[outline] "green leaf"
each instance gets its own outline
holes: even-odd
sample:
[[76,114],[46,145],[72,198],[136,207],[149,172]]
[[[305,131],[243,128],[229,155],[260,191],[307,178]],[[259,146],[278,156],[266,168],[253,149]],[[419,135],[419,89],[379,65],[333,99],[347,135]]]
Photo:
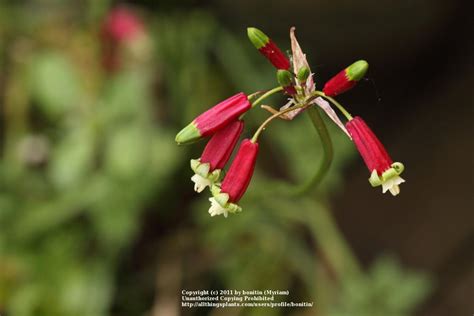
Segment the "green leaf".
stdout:
[[86,127],[81,127],[72,130],[62,139],[60,141],[53,150],[49,170],[50,176],[52,181],[58,189],[64,190],[78,185],[81,181],[87,177],[93,163],[94,153],[94,135],[92,131]]
[[343,285],[342,294],[339,298],[339,303],[333,306],[334,315],[358,315],[362,316],[383,315],[388,315],[405,316],[412,315],[414,308],[420,304],[427,296],[431,290],[432,286],[432,282],[425,274],[417,272],[407,271],[403,269],[395,258],[390,256],[381,256],[372,266],[368,274],[361,278],[353,279]]
[[121,178],[126,178],[137,177],[145,172],[150,161],[150,142],[149,135],[142,130],[139,125],[132,125],[128,126],[125,126],[116,130],[106,147],[104,162],[105,170],[111,175]]
[[56,52],[47,52],[38,55],[33,60],[31,66],[30,82],[32,89],[33,95],[37,102],[39,109],[50,119],[56,119],[72,109],[77,108],[80,104],[80,83],[74,68],[64,55]]

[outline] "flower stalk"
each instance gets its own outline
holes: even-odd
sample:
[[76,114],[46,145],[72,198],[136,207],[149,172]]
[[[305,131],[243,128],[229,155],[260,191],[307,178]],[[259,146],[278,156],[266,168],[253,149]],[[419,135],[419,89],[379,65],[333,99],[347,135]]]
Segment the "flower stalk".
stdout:
[[266,92],[252,103],[251,107],[253,108],[255,107],[267,98],[279,92],[283,91],[283,87],[279,86],[267,91],[268,92]]
[[320,114],[320,110],[314,107],[310,107],[307,109],[307,113],[320,138],[323,152],[322,153],[322,159],[319,166],[314,175],[314,176],[305,183],[293,191],[293,195],[302,195],[307,193],[317,188],[327,174],[331,166],[333,158],[333,146],[331,138],[326,126]]
[[254,134],[251,141],[255,142],[259,139],[258,138],[263,131],[270,122],[276,118],[284,114],[294,110],[303,108],[308,106],[308,104],[305,104],[301,105],[297,105],[278,112],[277,112],[268,118],[262,123]]

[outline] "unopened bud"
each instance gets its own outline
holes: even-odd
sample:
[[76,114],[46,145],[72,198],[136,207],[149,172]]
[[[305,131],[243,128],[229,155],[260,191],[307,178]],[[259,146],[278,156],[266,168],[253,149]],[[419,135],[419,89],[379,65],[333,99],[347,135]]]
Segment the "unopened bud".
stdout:
[[305,83],[310,74],[310,71],[308,67],[304,66],[303,67],[299,69],[297,74],[297,78],[299,82]]
[[290,69],[290,63],[286,56],[282,52],[270,38],[257,28],[249,27],[247,30],[248,36],[250,40],[253,44],[260,52],[263,55],[278,69]]
[[329,96],[335,96],[344,92],[350,89],[355,86],[358,81],[364,76],[368,68],[368,63],[364,60],[359,60],[346,68],[340,72],[326,83],[323,90],[324,93]]
[[277,79],[279,84],[284,87],[287,86],[292,85],[292,75],[289,71],[285,70],[278,70],[277,73]]
[[280,85],[284,88],[285,92],[291,95],[295,94],[296,92],[295,88],[294,88],[292,79],[293,77],[291,73],[287,70],[281,70],[281,69],[277,71],[277,80]]

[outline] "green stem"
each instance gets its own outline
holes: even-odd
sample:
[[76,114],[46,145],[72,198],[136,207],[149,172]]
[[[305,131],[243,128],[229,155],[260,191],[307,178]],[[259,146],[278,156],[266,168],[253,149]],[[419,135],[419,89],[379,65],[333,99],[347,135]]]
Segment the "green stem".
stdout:
[[311,215],[311,225],[317,242],[330,269],[332,269],[341,283],[349,283],[355,278],[362,276],[362,270],[357,259],[351,249],[343,235],[339,229],[331,211],[323,205],[319,205],[318,207],[315,207]]
[[[311,223],[317,241],[329,268],[333,270],[340,282],[344,283],[352,281],[354,277],[360,277],[362,273],[358,261],[341,233],[331,212],[325,206],[315,207],[311,215]],[[324,178],[330,168],[333,158],[333,147],[330,135],[321,116],[320,111],[317,107],[308,107],[307,112],[321,140],[323,152],[322,160],[314,176],[299,188],[294,191],[297,196],[308,192],[318,186]]]
[[253,99],[259,95],[264,93],[268,91],[265,90],[260,90],[248,95],[247,97],[249,101],[253,101],[251,100]]
[[330,135],[322,118],[320,114],[320,110],[315,107],[309,107],[307,112],[321,140],[323,151],[323,155],[322,160],[316,172],[312,178],[295,190],[295,195],[300,195],[304,194],[317,187],[321,182],[324,178],[328,171],[331,165],[333,158],[333,147]]
[[256,106],[263,101],[263,100],[272,95],[283,90],[284,89],[280,86],[275,88],[274,88],[270,90],[265,93],[252,103],[252,108]]
[[338,108],[342,113],[349,121],[353,118],[351,114],[337,101],[333,98],[326,95],[324,92],[320,91],[314,91],[313,94],[316,95],[320,96],[328,100]]
[[[328,264],[335,272],[341,283],[351,282],[354,277],[359,277],[362,273],[358,262],[351,250],[344,237],[339,230],[335,220],[329,210],[323,206],[320,206],[315,208],[311,215],[311,223],[316,238],[322,252],[327,260]],[[349,120],[353,118],[338,102],[331,98],[324,95],[324,93],[317,91],[304,104],[294,106],[274,114],[265,120],[257,130],[252,138],[252,142],[256,142],[260,134],[271,121],[283,114],[299,108],[303,108],[307,107],[308,114],[321,140],[323,151],[323,155],[322,160],[314,176],[294,192],[299,195],[305,193],[318,186],[324,178],[330,168],[333,158],[333,148],[331,139],[329,133],[317,107],[307,105],[317,96],[325,97],[338,107]],[[275,92],[268,91],[269,95],[280,90],[273,89]],[[254,103],[255,105],[265,94]]]
[[[326,258],[329,265],[334,271],[342,283],[349,282],[355,277],[359,277],[362,273],[358,261],[341,233],[331,212],[325,206],[321,206],[314,209],[313,218],[312,224],[316,237],[318,243],[322,252]],[[307,112],[321,140],[323,151],[323,156],[319,167],[314,176],[297,191],[298,194],[306,193],[319,185],[327,173],[331,165],[333,158],[333,147],[330,135],[320,114],[320,110],[315,107],[310,107]]]
[[274,119],[288,112],[308,106],[305,104],[303,105],[294,106],[278,112],[274,114],[265,120],[259,127],[253,136],[251,140],[251,141],[255,143],[261,133],[270,122]]

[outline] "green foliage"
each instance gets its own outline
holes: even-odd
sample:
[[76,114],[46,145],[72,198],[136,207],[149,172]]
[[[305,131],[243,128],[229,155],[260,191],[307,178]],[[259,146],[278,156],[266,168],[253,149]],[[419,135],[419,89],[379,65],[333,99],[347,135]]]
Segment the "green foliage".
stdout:
[[33,96],[39,107],[46,117],[52,120],[60,118],[65,113],[70,110],[80,102],[81,93],[78,78],[73,67],[66,57],[58,52],[50,52],[36,55],[29,66],[31,73],[31,85]]
[[[0,164],[1,173],[0,214],[0,312],[15,315],[104,315],[110,307],[114,285],[114,272],[121,253],[135,238],[144,209],[164,180],[169,177],[174,167],[179,161],[171,132],[163,124],[152,119],[154,104],[151,95],[152,77],[140,68],[123,71],[106,80],[100,68],[87,67],[87,76],[79,76],[84,66],[70,61],[79,57],[54,45],[72,45],[71,52],[84,55],[78,59],[100,58],[98,49],[75,47],[75,41],[84,36],[81,30],[71,29],[71,42],[47,44],[44,50],[27,50],[22,60],[6,59],[10,75],[6,93],[7,129],[3,159]],[[40,148],[29,139],[44,139],[46,154],[39,160],[33,160]],[[17,87],[22,87],[27,102],[19,104],[22,99],[15,97]],[[25,111],[7,111],[24,105]],[[101,82],[91,91],[90,82]],[[95,32],[86,35],[96,41]],[[11,34],[15,47],[16,34]],[[30,45],[45,45],[39,41]]]
[[342,290],[339,299],[339,303],[330,314],[337,316],[353,315],[355,314],[363,316],[368,315],[388,315],[399,316],[412,315],[419,302],[424,299],[431,290],[432,286],[431,282],[427,276],[422,274],[406,271],[402,268],[398,262],[392,257],[385,256],[380,258],[375,262],[367,275],[359,279],[355,279],[345,285]]

